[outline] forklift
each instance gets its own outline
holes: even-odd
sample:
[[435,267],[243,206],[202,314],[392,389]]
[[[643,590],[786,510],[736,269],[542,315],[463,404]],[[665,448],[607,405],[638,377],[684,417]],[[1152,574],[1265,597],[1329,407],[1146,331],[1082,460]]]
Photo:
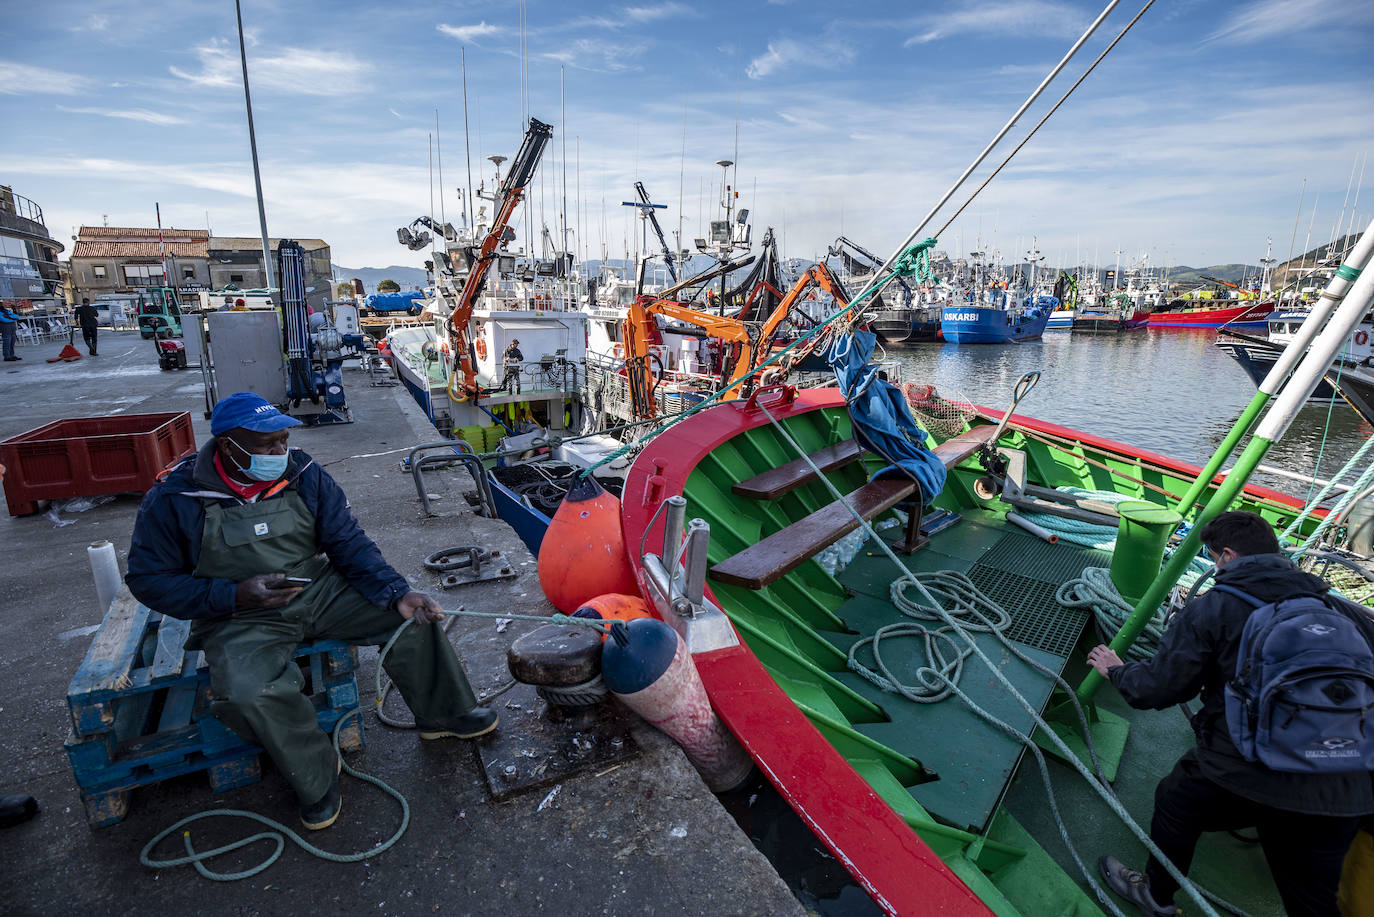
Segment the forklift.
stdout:
[[137,315],[138,328],[143,339],[180,337],[182,333],[182,318],[175,289],[162,286],[153,286],[138,290]]

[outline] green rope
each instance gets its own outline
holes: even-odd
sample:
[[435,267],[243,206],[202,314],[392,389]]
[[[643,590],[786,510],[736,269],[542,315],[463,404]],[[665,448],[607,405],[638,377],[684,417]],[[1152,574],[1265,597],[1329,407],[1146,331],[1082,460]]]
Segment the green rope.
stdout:
[[[1133,606],[1122,597],[1110,577],[1108,568],[1090,567],[1084,569],[1079,577],[1063,582],[1056,593],[1056,600],[1062,607],[1088,609],[1092,614],[1101,632],[1108,635],[1116,634],[1133,612]],[[1137,639],[1126,652],[1128,660],[1145,661],[1155,656],[1167,622],[1166,606],[1160,606]]]
[[[235,809],[218,809],[199,812],[182,819],[160,832],[147,843],[140,854],[140,864],[153,869],[168,868],[190,864],[205,878],[215,881],[236,881],[259,874],[275,863],[284,851],[286,838],[312,855],[331,862],[350,863],[366,860],[387,850],[397,843],[408,828],[411,808],[404,796],[380,779],[355,769],[344,760],[339,744],[341,730],[345,722],[355,716],[361,716],[361,708],[355,707],[345,713],[337,722],[332,733],[333,745],[343,771],[358,779],[376,786],[397,801],[401,809],[401,824],[387,840],[365,851],[348,854],[334,853],[313,845],[289,827],[273,819],[251,811]],[[150,856],[155,847],[172,833],[195,821],[215,817],[246,818],[260,823],[273,830],[258,833],[209,850],[199,851],[194,848],[189,830],[181,832],[187,856],[156,860]],[[206,861],[263,840],[275,841],[276,849],[257,865],[238,872],[218,872],[205,865]],[[443,615],[527,620],[564,625],[584,626],[609,634],[609,629],[598,620],[572,617],[558,612],[551,617],[480,612],[458,609],[442,611]],[[377,686],[378,708],[384,698],[381,686],[382,666],[388,652],[413,619],[406,619],[394,632],[379,654],[377,665]]]
[[[333,731],[333,744],[343,770],[362,781],[373,784],[395,799],[401,807],[401,823],[391,837],[366,851],[349,854],[334,853],[311,844],[290,828],[275,820],[251,811],[232,809],[219,809],[200,812],[179,820],[153,837],[139,854],[141,864],[154,870],[190,864],[204,877],[216,881],[234,881],[250,877],[262,872],[278,860],[284,849],[286,837],[312,855],[331,862],[350,863],[366,860],[387,850],[397,842],[408,828],[410,817],[409,805],[404,796],[381,780],[356,770],[344,760],[338,744],[341,728],[350,717],[361,715],[361,708],[352,708],[337,722]],[[272,830],[253,835],[210,850],[200,851],[194,849],[189,831],[183,831],[182,836],[187,855],[163,860],[154,860],[150,854],[160,842],[174,832],[195,821],[215,817],[247,818],[259,822]],[[205,861],[252,844],[261,840],[274,840],[277,848],[262,862],[243,871],[227,873],[215,871],[205,865]]]
[[895,276],[912,277],[920,284],[934,279],[934,274],[930,262],[930,253],[937,241],[935,237],[929,237],[904,249],[894,261],[890,272]]
[[[1374,434],[1366,439],[1362,445],[1315,496],[1309,499],[1300,514],[1293,519],[1279,538],[1285,539],[1298,534],[1299,527],[1316,509],[1341,480],[1361,462],[1374,444]],[[1349,489],[1357,492],[1360,488],[1358,483]],[[1331,517],[1332,513],[1328,513],[1327,519]]]

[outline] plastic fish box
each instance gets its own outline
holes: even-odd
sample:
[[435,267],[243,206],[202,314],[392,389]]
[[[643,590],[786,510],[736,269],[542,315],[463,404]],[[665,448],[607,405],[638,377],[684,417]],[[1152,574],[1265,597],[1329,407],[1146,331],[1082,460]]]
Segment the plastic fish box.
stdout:
[[195,448],[190,412],[168,412],[57,420],[0,442],[0,464],[5,465],[4,490],[10,515],[34,514],[39,508],[37,501],[130,492],[142,493],[151,487],[162,469]]

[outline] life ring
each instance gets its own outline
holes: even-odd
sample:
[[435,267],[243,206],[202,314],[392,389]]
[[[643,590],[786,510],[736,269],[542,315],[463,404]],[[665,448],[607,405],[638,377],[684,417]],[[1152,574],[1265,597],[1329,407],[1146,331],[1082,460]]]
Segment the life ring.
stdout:
[[486,359],[487,355],[487,346],[483,337],[478,337],[475,342],[475,348],[478,359]]
[[612,356],[616,359],[624,359],[624,347],[622,343],[615,343],[612,347]]
[[1354,344],[1362,346],[1368,342],[1368,334],[1362,330],[1358,330],[1354,336]]

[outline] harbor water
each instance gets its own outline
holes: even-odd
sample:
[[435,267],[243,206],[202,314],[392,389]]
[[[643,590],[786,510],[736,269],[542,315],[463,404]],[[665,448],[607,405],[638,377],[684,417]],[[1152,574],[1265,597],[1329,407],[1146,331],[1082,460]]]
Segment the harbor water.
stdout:
[[[1002,345],[886,345],[886,357],[901,364],[904,381],[934,384],[942,397],[1002,409],[1009,405],[1013,386],[1024,372],[1040,371],[1040,382],[1021,404],[1017,412],[1201,465],[1209,459],[1255,392],[1255,386],[1238,364],[1215,346],[1215,330],[1144,329],[1113,335],[1095,335],[1048,331],[1041,340]],[[1330,478],[1373,431],[1348,404],[1306,404],[1282,439],[1269,452],[1265,464],[1320,478]],[[1301,498],[1309,496],[1309,485],[1262,471],[1254,476],[1255,481]]]

